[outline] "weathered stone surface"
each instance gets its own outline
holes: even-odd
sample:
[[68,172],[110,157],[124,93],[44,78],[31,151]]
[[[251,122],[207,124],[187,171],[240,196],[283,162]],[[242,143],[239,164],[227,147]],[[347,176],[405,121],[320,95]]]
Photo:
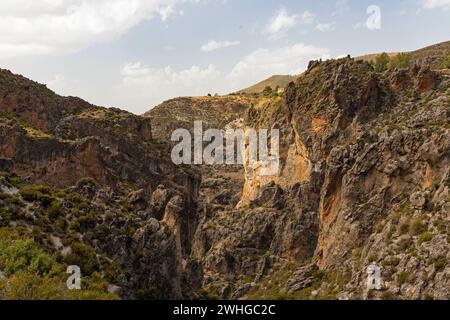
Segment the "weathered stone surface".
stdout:
[[[55,195],[61,206],[55,209],[66,221],[57,226],[47,215],[48,208],[38,201],[25,201],[9,226],[25,223],[32,227],[37,222],[48,221],[46,230],[50,243],[42,236],[42,245],[66,258],[73,252],[74,240],[93,249],[99,264],[98,269],[109,280],[110,290],[126,298],[173,299],[184,298],[276,298],[401,299],[450,298],[448,237],[450,177],[449,76],[423,66],[377,73],[369,63],[348,58],[312,62],[305,73],[287,86],[283,96],[241,95],[222,97],[174,99],[150,111],[145,119],[116,109],[99,108],[77,99],[59,97],[41,86],[6,72],[0,71],[0,106],[8,113],[0,118],[0,159],[0,171],[12,171],[29,182],[66,190]],[[275,128],[280,129],[280,171],[271,176],[261,176],[260,165],[177,167],[170,162],[168,145],[154,138],[166,138],[173,128],[191,128],[194,115],[205,121],[206,127]],[[367,268],[373,261],[381,266],[384,290],[367,292]],[[6,175],[0,179],[5,197],[18,194],[17,177]],[[53,240],[68,235],[58,243]]]
[[0,172],[6,172],[11,173],[13,172],[14,164],[12,160],[8,159],[6,159],[0,158]]
[[146,194],[144,189],[141,189],[136,191],[132,192],[128,195],[128,201],[133,207],[136,211],[141,211],[146,209],[147,207]]
[[409,200],[410,200],[412,206],[417,209],[423,209],[426,203],[426,196],[421,192],[416,192],[412,193]]

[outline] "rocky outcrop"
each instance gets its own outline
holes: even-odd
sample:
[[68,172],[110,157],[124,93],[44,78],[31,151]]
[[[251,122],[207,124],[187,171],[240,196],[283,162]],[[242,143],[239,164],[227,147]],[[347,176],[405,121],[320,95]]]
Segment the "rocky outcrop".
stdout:
[[[322,299],[449,299],[448,232],[450,205],[450,115],[449,76],[422,64],[403,70],[390,70],[378,74],[368,62],[347,58],[312,62],[307,71],[278,94],[238,94],[221,97],[180,98],[168,101],[141,117],[118,110],[96,107],[75,98],[62,98],[40,85],[2,70],[0,74],[0,159],[0,181],[1,225],[25,230],[49,251],[54,252],[63,261],[79,263],[106,279],[111,289],[125,298],[166,299],[216,298],[231,299],[261,298]],[[262,175],[261,164],[198,166],[174,166],[170,160],[170,131],[179,128],[192,129],[193,120],[203,120],[205,128],[226,128],[278,129],[280,133],[280,168],[271,175]],[[382,290],[368,290],[366,268],[374,263],[381,267]]]
[[9,176],[2,182],[14,181],[15,186],[5,186],[6,198],[16,196],[18,203],[24,201],[28,206],[13,205],[5,209],[5,218],[0,222],[13,228],[25,222],[33,236],[40,237],[42,227],[52,243],[40,240],[46,246],[74,264],[85,262],[76,260],[82,255],[96,255],[89,264],[82,265],[82,273],[89,277],[94,267],[106,278],[112,288],[126,298],[178,299],[187,296],[195,283],[181,277],[186,266],[185,262],[196,225],[196,206],[200,179],[193,169],[189,172],[172,164],[166,146],[153,138],[149,119],[116,109],[108,109],[94,106],[77,98],[64,98],[56,95],[45,87],[8,71],[0,70],[0,171]]
[[[314,63],[298,80],[287,87],[284,98],[259,108],[251,107],[246,111],[244,125],[248,128],[276,128],[280,130],[281,168],[274,176],[262,176],[257,167],[245,165],[243,193],[237,211],[211,206],[202,219],[194,241],[194,256],[203,260],[205,273],[204,286],[219,296],[225,286],[224,278],[232,276],[239,285],[232,286],[230,297],[257,297],[268,291],[269,283],[279,276],[271,266],[267,275],[249,280],[239,275],[257,273],[257,266],[268,257],[282,266],[285,274],[290,274],[291,264],[297,265],[296,271],[277,293],[292,298],[334,297],[343,299],[356,298],[396,298],[423,299],[427,297],[449,298],[449,291],[436,282],[450,272],[446,262],[448,241],[446,231],[435,228],[434,223],[448,225],[448,197],[444,201],[448,179],[450,147],[448,77],[424,67],[377,74],[369,63],[348,58]],[[366,268],[373,260],[383,265],[384,291],[367,293],[365,289]],[[428,199],[440,199],[440,205],[431,205]],[[396,226],[396,217],[401,216],[400,226]],[[413,249],[404,249],[407,243]]]

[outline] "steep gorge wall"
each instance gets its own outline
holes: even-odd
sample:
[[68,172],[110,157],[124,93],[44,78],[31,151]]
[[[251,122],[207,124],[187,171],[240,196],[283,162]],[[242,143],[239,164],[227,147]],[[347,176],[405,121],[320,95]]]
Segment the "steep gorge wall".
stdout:
[[[448,194],[446,200],[435,208],[441,213],[432,219],[449,218],[448,190],[450,166],[450,135],[449,124],[450,106],[449,77],[426,68],[415,66],[407,70],[389,71],[384,74],[375,73],[368,63],[346,58],[336,61],[327,61],[314,65],[294,83],[287,87],[285,96],[279,108],[257,110],[251,109],[247,112],[245,126],[252,127],[280,128],[281,134],[281,169],[278,175],[271,177],[261,176],[252,168],[245,168],[245,182],[242,203],[266,206],[262,199],[267,198],[267,189],[278,190],[272,202],[284,199],[278,209],[288,208],[301,214],[307,208],[316,219],[318,226],[309,238],[314,248],[311,258],[323,270],[352,270],[354,252],[361,249],[367,260],[370,250],[367,246],[377,234],[376,225],[388,219],[403,206],[414,206],[414,197],[419,197],[431,207],[436,206],[431,200],[438,194]],[[446,241],[442,233],[430,249],[437,255],[441,240]],[[429,209],[423,204],[416,213],[424,215]],[[364,279],[358,278],[356,285],[361,288]],[[289,255],[293,259],[305,255]],[[307,247],[298,244],[296,250]],[[364,275],[362,268],[355,273]],[[291,193],[296,188],[301,192]],[[442,288],[439,294],[446,295]],[[395,241],[395,237],[386,241]]]

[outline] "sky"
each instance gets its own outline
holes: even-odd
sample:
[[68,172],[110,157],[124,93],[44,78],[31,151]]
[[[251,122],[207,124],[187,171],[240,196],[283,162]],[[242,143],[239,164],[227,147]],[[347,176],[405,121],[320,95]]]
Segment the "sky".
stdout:
[[386,51],[409,51],[450,39],[450,0],[317,0],[313,1],[289,0],[284,1],[258,0],[0,0],[0,68],[6,69],[45,84],[56,93],[67,96],[78,96],[96,105],[121,108],[137,114],[142,114],[163,101],[174,97],[213,94],[225,94],[250,86],[275,74],[299,74],[305,69],[309,60],[320,58],[336,58],[349,54],[355,56]]

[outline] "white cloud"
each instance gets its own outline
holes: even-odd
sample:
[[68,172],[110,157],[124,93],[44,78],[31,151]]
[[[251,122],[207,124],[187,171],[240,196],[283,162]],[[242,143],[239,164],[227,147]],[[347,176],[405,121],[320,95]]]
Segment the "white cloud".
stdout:
[[169,17],[175,13],[175,11],[172,5],[165,5],[167,6],[163,6],[157,9],[157,11],[160,16],[162,21],[166,21]]
[[163,21],[176,12],[174,8],[177,4],[190,0],[98,0],[94,1],[82,0],[0,0],[0,58],[4,58],[29,55],[37,55],[60,54],[75,52],[94,43],[111,40],[125,33],[131,28],[144,20],[159,15]]
[[341,15],[349,11],[350,9],[349,4],[348,6],[347,0],[337,0],[335,4],[335,10],[332,14],[333,16],[340,15]]
[[315,59],[327,56],[329,53],[329,49],[298,43],[293,45],[275,49],[259,49],[251,53],[235,65],[228,77],[232,83],[233,90],[241,89],[246,86],[250,85],[276,74],[298,74],[304,71],[309,61]]
[[450,7],[450,0],[422,0],[422,4],[425,9],[429,9],[442,8],[446,10],[448,10]]
[[202,67],[196,66],[180,70],[176,70],[169,66],[162,68],[152,68],[141,62],[126,63],[121,69],[122,83],[114,88],[108,98],[116,105],[122,104],[127,106],[127,110],[137,113],[144,113],[151,107],[163,101],[174,97],[203,95],[217,93],[224,94],[238,90],[254,84],[276,74],[299,74],[305,70],[308,62],[313,59],[321,58],[325,59],[330,56],[328,49],[298,43],[293,45],[274,49],[257,49],[246,56],[234,66],[230,72],[220,72],[214,64]]
[[121,71],[121,75],[125,77],[140,77],[149,75],[151,71],[151,69],[147,67],[143,66],[141,62],[136,62],[134,63],[128,63],[123,67]]
[[266,28],[266,32],[268,33],[271,38],[279,38],[285,36],[286,32],[298,24],[298,15],[294,14],[290,16],[285,9],[280,9],[277,14],[277,15],[272,18]]
[[66,88],[67,87],[65,78],[63,75],[59,74],[55,75],[54,75],[52,79],[47,82],[47,87],[52,90],[58,93],[62,94],[61,91],[64,91]]
[[323,32],[325,31],[329,31],[334,30],[335,23],[318,23],[315,28],[315,29]]
[[214,65],[210,65],[203,69],[197,66],[192,66],[191,68],[178,71],[178,72],[174,70],[169,66],[157,69],[153,69],[144,65],[140,62],[128,63],[122,68],[121,73],[124,78],[124,83],[147,84],[157,85],[164,84],[171,84],[195,87],[200,85],[206,81],[219,76],[220,74]]
[[361,29],[366,27],[366,23],[359,21],[360,22],[355,23],[354,28],[355,29]]
[[201,48],[202,51],[208,52],[224,48],[228,47],[233,46],[239,45],[241,43],[238,41],[222,41],[210,40],[208,43],[204,44]]
[[47,87],[55,92],[60,95],[73,95],[75,91],[76,93],[76,88],[78,84],[78,81],[72,80],[61,74],[56,74],[48,81],[47,82]]
[[307,24],[312,24],[314,22],[315,18],[315,14],[312,13],[308,11],[305,11],[300,15],[302,23]]
[[265,33],[269,35],[269,38],[274,39],[278,39],[284,37],[290,29],[294,28],[298,23],[309,24],[313,23],[315,19],[315,15],[309,11],[305,11],[300,15],[294,14],[290,15],[285,9],[280,9],[275,16],[271,18],[268,24],[265,29]]
[[162,68],[151,68],[140,62],[126,63],[120,72],[123,77],[122,82],[114,91],[115,100],[129,106],[131,111],[137,113],[142,113],[147,111],[153,105],[167,99],[180,96],[186,96],[205,95],[210,92],[213,93],[217,92],[220,87],[220,73],[214,65],[209,65],[203,68],[198,66],[193,66],[187,69],[179,70],[178,71],[169,66]]

